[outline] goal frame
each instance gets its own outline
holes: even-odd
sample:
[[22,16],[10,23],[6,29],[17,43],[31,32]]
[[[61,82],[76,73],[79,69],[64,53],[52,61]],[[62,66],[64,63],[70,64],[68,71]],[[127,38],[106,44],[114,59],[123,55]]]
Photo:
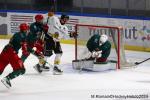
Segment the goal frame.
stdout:
[[[121,43],[120,39],[120,35],[121,33],[120,32],[122,29],[122,27],[108,26],[95,25],[83,24],[76,24],[75,27],[75,31],[77,35],[78,33],[78,27],[82,26],[83,27],[88,27],[101,28],[108,28],[106,29],[110,28],[118,30],[117,31],[117,36],[118,38],[119,37],[118,39],[117,37],[117,46],[118,44],[117,51],[117,60],[116,69],[120,69],[121,67],[120,63],[121,65],[120,57],[120,43],[121,45],[120,41]],[[78,60],[77,56],[78,52],[77,43],[78,45],[78,38],[75,38],[75,60]]]

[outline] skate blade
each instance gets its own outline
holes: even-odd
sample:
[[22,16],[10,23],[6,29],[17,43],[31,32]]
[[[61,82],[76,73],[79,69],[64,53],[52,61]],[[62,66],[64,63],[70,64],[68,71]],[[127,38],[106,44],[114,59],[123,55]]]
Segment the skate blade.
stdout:
[[62,75],[64,73],[62,72],[53,72],[53,75]]
[[46,72],[51,70],[49,69],[45,69],[41,68],[41,70]]
[[11,87],[8,85],[7,84],[5,81],[1,80],[1,81],[6,87],[7,88],[9,89]]

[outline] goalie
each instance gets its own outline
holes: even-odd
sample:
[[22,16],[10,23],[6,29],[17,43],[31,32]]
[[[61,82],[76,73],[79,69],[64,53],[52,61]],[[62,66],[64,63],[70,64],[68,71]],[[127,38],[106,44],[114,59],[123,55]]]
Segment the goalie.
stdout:
[[108,36],[104,34],[100,35],[96,34],[92,36],[88,41],[86,45],[88,49],[89,53],[89,59],[97,60],[96,61],[96,63],[107,63],[107,59],[110,54],[111,48],[111,44],[108,40]]

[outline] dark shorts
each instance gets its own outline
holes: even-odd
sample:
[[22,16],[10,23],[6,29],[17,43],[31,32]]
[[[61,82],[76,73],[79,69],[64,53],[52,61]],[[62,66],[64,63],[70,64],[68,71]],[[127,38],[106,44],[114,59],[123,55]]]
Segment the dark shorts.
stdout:
[[56,54],[64,53],[62,51],[62,49],[60,43],[61,42],[55,42],[52,37],[47,38],[43,39],[45,40],[44,47],[44,51],[43,52],[44,56],[50,56],[54,53],[53,52]]

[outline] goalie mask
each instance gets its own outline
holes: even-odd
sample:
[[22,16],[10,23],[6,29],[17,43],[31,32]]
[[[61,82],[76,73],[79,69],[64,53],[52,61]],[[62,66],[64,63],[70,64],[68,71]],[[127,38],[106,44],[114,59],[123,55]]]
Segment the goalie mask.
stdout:
[[108,36],[104,34],[100,36],[100,44],[101,44],[105,43],[108,39]]

